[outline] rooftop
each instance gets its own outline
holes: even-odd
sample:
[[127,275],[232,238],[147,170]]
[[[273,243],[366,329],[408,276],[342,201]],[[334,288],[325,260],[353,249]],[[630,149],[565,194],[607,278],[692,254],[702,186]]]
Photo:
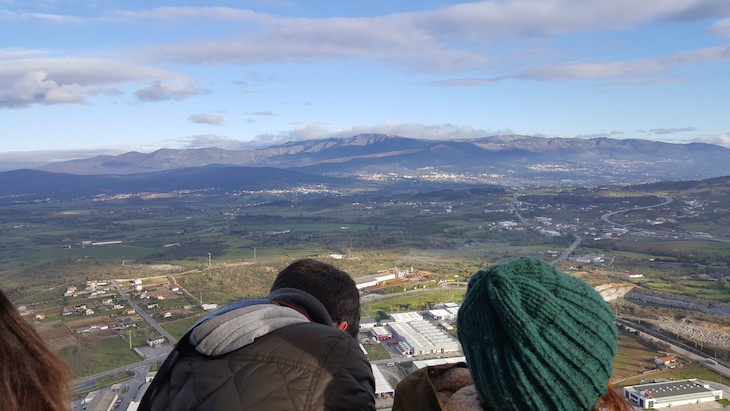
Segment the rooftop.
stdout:
[[711,393],[713,390],[706,388],[701,382],[694,380],[687,380],[658,383],[646,384],[634,386],[632,388],[647,397],[658,398],[670,397],[680,395],[706,393]]
[[390,393],[395,392],[392,386],[387,380],[377,365],[370,364],[372,369],[375,381],[375,394]]

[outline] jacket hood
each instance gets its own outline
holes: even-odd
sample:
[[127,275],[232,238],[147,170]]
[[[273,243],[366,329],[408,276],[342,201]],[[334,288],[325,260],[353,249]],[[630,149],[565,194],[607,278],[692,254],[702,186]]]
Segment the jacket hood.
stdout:
[[316,322],[331,326],[332,322],[329,315],[320,302],[308,293],[296,289],[282,288],[271,293],[267,299],[246,300],[227,306],[205,318],[198,324],[194,328],[190,334],[189,343],[199,353],[210,356],[217,356],[229,353],[252,343],[255,339],[280,328],[299,323]]

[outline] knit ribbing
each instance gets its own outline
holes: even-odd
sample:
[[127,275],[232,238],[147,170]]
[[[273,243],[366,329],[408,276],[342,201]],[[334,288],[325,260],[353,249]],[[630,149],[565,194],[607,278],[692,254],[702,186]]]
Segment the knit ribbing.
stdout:
[[537,259],[522,257],[507,264],[494,266],[486,271],[479,271],[470,278],[468,289],[458,317],[458,334],[476,387],[484,404],[494,410],[589,410],[607,390],[607,382],[612,372],[612,360],[616,352],[616,331],[613,312],[596,291],[582,280],[572,277]]

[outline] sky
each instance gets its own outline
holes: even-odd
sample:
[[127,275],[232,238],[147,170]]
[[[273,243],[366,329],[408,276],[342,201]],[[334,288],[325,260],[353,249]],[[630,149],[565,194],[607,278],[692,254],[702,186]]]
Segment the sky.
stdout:
[[602,136],[619,139],[636,138],[679,143],[704,142],[730,147],[730,0],[497,0],[469,3],[423,0],[351,2],[270,0],[228,1],[0,0],[0,156],[72,158],[98,153],[150,152],[160,148],[221,147],[231,149],[273,145],[295,140],[351,136],[363,133],[385,133],[415,138],[463,139],[502,134],[589,138]]

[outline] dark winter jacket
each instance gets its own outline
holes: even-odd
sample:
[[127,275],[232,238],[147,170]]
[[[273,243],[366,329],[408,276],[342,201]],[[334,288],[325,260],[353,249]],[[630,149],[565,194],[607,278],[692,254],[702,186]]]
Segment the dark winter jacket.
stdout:
[[246,300],[221,309],[200,321],[181,340],[161,368],[144,397],[138,410],[262,410],[266,411],[287,410],[374,410],[374,380],[371,368],[355,339],[345,332],[334,328],[330,317],[322,305],[311,295],[296,289],[280,289],[271,293],[267,299]]

